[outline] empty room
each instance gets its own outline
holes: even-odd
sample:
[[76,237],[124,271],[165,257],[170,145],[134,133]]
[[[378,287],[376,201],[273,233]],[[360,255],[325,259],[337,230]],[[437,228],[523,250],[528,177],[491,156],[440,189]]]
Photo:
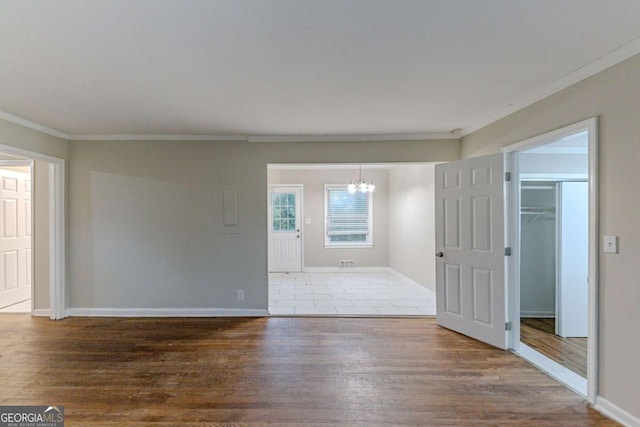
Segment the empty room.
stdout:
[[297,425],[640,425],[640,287],[638,283],[640,193],[628,185],[640,177],[640,3],[635,0],[510,1],[506,0],[401,1],[229,0],[0,0],[0,419],[0,426],[43,421],[53,425],[106,426]]

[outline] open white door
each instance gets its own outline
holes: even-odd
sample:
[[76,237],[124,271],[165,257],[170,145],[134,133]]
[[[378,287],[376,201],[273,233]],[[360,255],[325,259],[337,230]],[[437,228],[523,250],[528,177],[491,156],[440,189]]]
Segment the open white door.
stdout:
[[436,227],[436,279],[437,323],[442,326],[503,349],[507,348],[506,317],[504,194],[504,153],[436,165],[435,191]]
[[0,170],[0,308],[12,305],[31,298],[32,279],[31,236],[31,178],[29,174]]
[[269,225],[269,236],[268,264],[269,272],[302,272],[302,253],[300,220],[301,214],[301,202],[302,186],[269,186],[268,219]]

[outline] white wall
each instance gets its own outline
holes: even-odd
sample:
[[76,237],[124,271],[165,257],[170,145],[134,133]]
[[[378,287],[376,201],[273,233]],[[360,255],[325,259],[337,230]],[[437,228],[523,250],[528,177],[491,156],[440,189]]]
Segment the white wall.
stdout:
[[498,152],[504,146],[536,136],[595,116],[599,118],[599,225],[600,243],[603,235],[619,235],[619,254],[599,254],[599,393],[603,398],[640,419],[638,400],[640,393],[640,318],[640,287],[638,279],[638,262],[640,251],[640,192],[634,189],[635,183],[640,180],[640,146],[638,140],[640,129],[640,54],[629,59],[463,138],[462,143],[462,157],[466,158]]
[[[70,144],[69,179],[69,303],[72,308],[233,308],[267,309],[267,165],[278,163],[369,163],[455,160],[459,155],[459,143],[455,140],[431,141],[352,143],[265,143],[176,141],[119,142],[76,141]],[[238,226],[230,227],[222,225],[222,196],[225,189],[238,191]],[[236,300],[236,289],[244,289],[247,297],[241,305]]]
[[542,174],[555,174],[559,173],[570,174],[582,174],[586,175],[588,172],[588,154],[566,154],[522,153],[519,156],[519,166],[521,174],[529,174],[533,173]]
[[[280,170],[278,182],[270,169],[269,174],[275,180],[268,183],[293,184],[303,184],[304,199],[303,214],[304,257],[305,267],[339,267],[339,260],[354,260],[356,267],[385,267],[389,266],[388,255],[388,170],[374,170],[367,168],[363,171],[363,176],[368,180],[372,180],[376,187],[373,197],[373,248],[324,248],[324,184],[347,184],[354,178],[358,177],[359,169],[344,170],[336,168],[320,170]],[[305,224],[304,219],[310,219],[312,224]]]
[[418,283],[430,289],[435,291],[435,238],[434,181],[435,173],[433,164],[418,164],[414,165],[397,165],[389,172],[389,264],[391,268]]
[[[520,297],[521,317],[555,317],[556,310],[556,214],[536,216],[521,215],[521,246]],[[527,190],[528,184],[523,182],[521,205],[525,207],[556,207],[556,198],[555,183],[551,183],[552,187],[544,190],[534,189]]]

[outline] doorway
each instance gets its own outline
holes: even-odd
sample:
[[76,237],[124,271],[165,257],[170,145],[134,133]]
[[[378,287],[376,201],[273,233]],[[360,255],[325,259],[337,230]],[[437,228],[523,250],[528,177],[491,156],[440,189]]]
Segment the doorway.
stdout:
[[504,148],[513,156],[513,175],[512,196],[509,206],[510,216],[513,220],[509,228],[516,251],[509,261],[509,304],[513,325],[512,348],[522,356],[575,391],[594,401],[596,386],[596,359],[597,337],[596,333],[597,245],[597,160],[596,119],[594,118]]
[[32,291],[33,286],[32,237],[32,161],[4,154],[0,154],[0,313],[31,313],[33,308]]
[[[437,262],[436,287],[438,324],[501,348],[511,349],[553,377],[595,403],[597,386],[597,257],[598,251],[597,208],[597,119],[593,118],[503,148],[503,153],[436,165],[436,251]],[[562,232],[577,233],[568,227],[580,223],[583,235],[586,222],[587,247],[581,246],[580,251],[587,253],[586,269],[564,268],[563,264],[551,274],[559,285],[552,290],[551,307],[546,316],[555,319],[551,329],[557,334],[573,335],[575,332],[560,332],[567,321],[563,315],[572,311],[575,307],[563,304],[573,299],[575,289],[563,275],[568,270],[579,278],[579,287],[583,301],[580,325],[584,328],[584,306],[587,305],[586,379],[522,342],[521,322],[523,307],[521,281],[522,258],[521,229],[523,216],[537,218],[570,212],[571,217],[557,228],[556,236]],[[527,154],[542,154],[532,149],[551,144],[556,144],[545,148],[557,154],[561,151],[585,151],[586,173],[564,170],[563,175],[548,169],[554,162],[542,161],[536,171],[527,171]],[[556,199],[556,205],[549,206],[548,201],[540,200],[541,206],[523,206],[521,188],[528,185],[553,190],[551,199]],[[559,195],[573,193],[569,183],[582,189],[581,209],[574,199],[566,202]],[[557,254],[562,255],[563,243],[552,242],[558,249],[547,254],[554,263]],[[581,147],[562,146],[575,139],[582,139]],[[558,158],[556,164],[569,165],[568,158]],[[570,288],[570,297],[563,300],[563,291]],[[537,280],[542,274],[536,270],[531,276]],[[563,239],[565,247],[573,239]]]
[[[270,314],[284,316],[422,316],[435,314],[433,242],[434,237],[433,204],[434,165],[422,163],[383,164],[270,164],[267,169],[268,285]],[[360,177],[367,183],[367,192],[350,185]],[[290,252],[297,253],[296,243],[302,247],[300,257],[289,257]],[[291,265],[280,262],[290,258],[302,260]],[[372,192],[369,184],[375,184]],[[295,190],[300,188],[299,197]]]

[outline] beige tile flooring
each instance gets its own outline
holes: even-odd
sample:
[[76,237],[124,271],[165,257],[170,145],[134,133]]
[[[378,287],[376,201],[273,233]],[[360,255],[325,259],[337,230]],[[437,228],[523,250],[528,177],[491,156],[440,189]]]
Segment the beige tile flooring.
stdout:
[[31,301],[30,299],[18,303],[13,305],[8,306],[0,309],[0,313],[30,313],[31,311]]
[[355,272],[339,273],[269,273],[269,312],[273,315],[385,316],[435,316],[435,294],[425,287],[387,271],[370,273]]

